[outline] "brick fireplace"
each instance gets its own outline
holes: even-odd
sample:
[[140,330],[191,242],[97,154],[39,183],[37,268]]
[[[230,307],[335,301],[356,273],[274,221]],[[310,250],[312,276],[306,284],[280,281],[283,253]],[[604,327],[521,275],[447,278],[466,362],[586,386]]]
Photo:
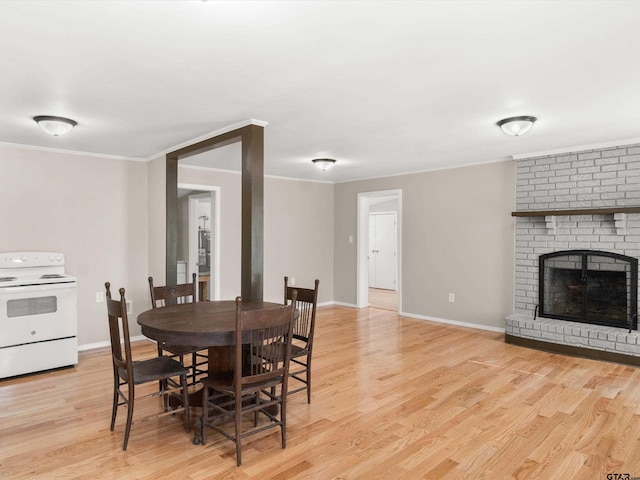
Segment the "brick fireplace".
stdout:
[[511,343],[565,353],[640,365],[640,331],[625,328],[541,317],[537,311],[540,300],[539,281],[539,256],[560,251],[582,250],[599,251],[636,258],[640,258],[640,144],[635,144],[516,159],[515,267],[514,313],[506,318],[505,340]]

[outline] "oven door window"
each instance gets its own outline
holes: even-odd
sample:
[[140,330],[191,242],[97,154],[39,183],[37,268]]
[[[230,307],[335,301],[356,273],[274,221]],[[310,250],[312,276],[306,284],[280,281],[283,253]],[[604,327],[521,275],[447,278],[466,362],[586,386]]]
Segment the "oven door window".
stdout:
[[8,300],[7,305],[7,314],[8,318],[27,316],[42,314],[53,313],[57,312],[57,296],[46,296],[44,297],[39,297]]

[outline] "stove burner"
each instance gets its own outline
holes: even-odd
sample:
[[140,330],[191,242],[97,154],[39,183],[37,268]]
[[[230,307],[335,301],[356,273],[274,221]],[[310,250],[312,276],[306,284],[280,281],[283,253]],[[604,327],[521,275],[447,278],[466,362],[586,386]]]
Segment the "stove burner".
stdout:
[[46,274],[39,277],[42,279],[47,279],[60,278],[64,278],[64,275],[58,274]]
[[14,277],[0,277],[0,282],[4,282],[16,280],[18,278]]

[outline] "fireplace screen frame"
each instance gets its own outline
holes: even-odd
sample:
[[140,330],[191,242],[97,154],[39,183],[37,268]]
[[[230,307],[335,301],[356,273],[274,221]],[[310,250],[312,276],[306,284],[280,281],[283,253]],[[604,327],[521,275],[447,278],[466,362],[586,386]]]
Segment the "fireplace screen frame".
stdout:
[[[637,258],[611,252],[595,250],[568,250],[553,252],[539,256],[539,307],[538,315],[542,317],[573,321],[591,324],[611,326],[633,330],[637,329],[638,262]],[[580,274],[582,285],[586,286],[588,281],[588,271],[597,271],[589,268],[589,257],[607,257],[615,260],[617,264],[627,264],[624,271],[627,276],[627,314],[626,325],[596,318],[588,318],[587,305],[587,288],[581,288],[582,303],[580,316],[559,314],[548,311],[550,306],[545,304],[545,263],[557,257],[580,257],[581,270]]]

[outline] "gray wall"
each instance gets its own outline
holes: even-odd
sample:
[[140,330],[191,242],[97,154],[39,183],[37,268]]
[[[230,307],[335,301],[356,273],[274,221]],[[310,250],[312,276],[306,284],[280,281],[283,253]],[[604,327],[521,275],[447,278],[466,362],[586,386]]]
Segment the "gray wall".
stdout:
[[[334,267],[335,291],[334,298],[337,302],[356,305],[356,273],[357,239],[352,243],[347,242],[350,235],[356,236],[357,193],[402,189],[402,300],[403,314],[474,324],[495,328],[504,328],[505,317],[513,309],[513,220],[515,179],[513,162],[501,162],[477,166],[337,184],[334,203],[335,246]],[[448,303],[448,293],[455,293],[455,303]]]
[[[512,221],[514,178],[512,162],[487,165],[334,185],[326,183],[265,178],[265,300],[281,300],[283,275],[295,277],[299,286],[311,285],[315,277],[321,279],[320,302],[356,303],[356,198],[358,192],[403,189],[403,311],[415,315],[502,327],[505,317],[512,311],[513,273]],[[164,156],[145,163],[0,145],[0,214],[5,226],[0,242],[0,251],[60,251],[66,254],[68,273],[78,277],[79,345],[84,346],[109,342],[104,304],[95,302],[95,293],[104,291],[104,281],[110,281],[115,289],[125,287],[132,304],[132,319],[149,307],[147,277],[151,274],[158,283],[164,282],[166,249],[165,168]],[[180,169],[180,182],[221,186],[221,221],[228,235],[222,239],[222,298],[232,298],[240,292],[240,175],[232,173]],[[447,292],[456,293],[456,304],[447,303]],[[132,335],[140,334],[136,322],[131,321]],[[348,235],[354,235],[355,242],[348,243]]]
[[[109,341],[105,303],[96,303],[96,292],[104,292],[104,281],[111,281],[113,291],[125,286],[127,299],[132,301],[134,315],[148,308],[147,266],[148,258],[147,164],[143,162],[124,161],[23,148],[0,146],[0,217],[3,223],[0,252],[21,251],[58,251],[65,254],[67,273],[77,277],[79,345]],[[132,336],[139,332],[132,321]]]
[[[333,301],[333,184],[266,177],[264,195],[264,300],[283,301],[283,277],[287,275],[296,279],[296,284],[303,287],[312,287],[315,279],[320,279],[319,302]],[[179,167],[179,183],[215,186],[220,187],[221,244],[220,248],[221,264],[221,298],[231,299],[240,294],[241,273],[241,175],[237,173],[184,167]]]
[[334,185],[325,183],[281,179],[266,177],[265,182],[265,230],[264,297],[268,300],[283,301],[283,276],[295,277],[297,286],[312,288],[316,278],[320,280],[319,295],[319,303],[334,301],[334,283],[333,260],[334,252],[333,197]]
[[[149,259],[148,262],[148,276],[154,277],[154,283],[161,285],[165,283],[166,265],[166,167],[164,155],[147,163],[147,194],[148,214],[147,218]],[[149,300],[147,309],[151,307]]]

